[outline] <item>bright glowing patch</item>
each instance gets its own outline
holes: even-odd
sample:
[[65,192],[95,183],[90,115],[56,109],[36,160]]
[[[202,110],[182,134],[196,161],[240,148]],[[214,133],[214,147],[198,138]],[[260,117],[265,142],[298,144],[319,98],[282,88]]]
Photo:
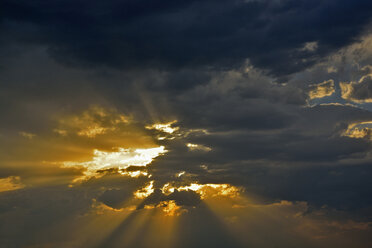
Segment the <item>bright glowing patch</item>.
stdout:
[[243,189],[227,184],[203,184],[193,183],[189,185],[185,186],[177,187],[173,187],[168,183],[163,186],[162,191],[164,194],[168,194],[172,193],[176,190],[181,191],[186,191],[191,190],[196,192],[200,194],[202,199],[209,197],[222,196],[235,197],[239,195],[242,190]]
[[[94,150],[94,156],[91,161],[83,162],[65,162],[62,164],[66,167],[83,167],[87,169],[86,173],[85,171],[86,176],[93,176],[97,175],[97,171],[102,170],[116,168],[120,170],[128,168],[130,166],[145,166],[152,162],[152,160],[158,156],[167,152],[163,146],[158,147],[143,149],[132,149],[118,148],[118,151],[114,152],[109,152]],[[145,172],[127,172],[123,171],[122,174],[133,176],[139,176]]]
[[175,188],[170,185],[170,183],[167,183],[163,185],[162,189],[161,189],[163,194],[169,194],[174,192]]
[[187,143],[186,145],[189,149],[191,151],[201,151],[208,152],[212,150],[211,148],[206,146],[197,144]]
[[154,123],[156,124],[146,126],[147,129],[154,130],[152,129],[157,130],[162,132],[171,134],[180,129],[178,128],[180,127],[172,127],[173,124],[177,122],[177,120],[172,121],[167,123]]
[[20,177],[16,176],[9,176],[11,177],[4,178],[0,178],[0,192],[9,191],[20,189],[26,187],[20,181]]
[[147,176],[148,176],[148,173],[144,171],[129,171],[131,172],[125,171],[120,171],[120,174],[125,175],[132,177]]
[[175,174],[178,176],[176,177],[180,177],[186,173],[187,172],[183,171],[182,172]]
[[153,185],[154,181],[152,181],[144,187],[140,189],[135,192],[134,193],[135,197],[139,199],[143,199],[147,197],[154,192],[154,188]]

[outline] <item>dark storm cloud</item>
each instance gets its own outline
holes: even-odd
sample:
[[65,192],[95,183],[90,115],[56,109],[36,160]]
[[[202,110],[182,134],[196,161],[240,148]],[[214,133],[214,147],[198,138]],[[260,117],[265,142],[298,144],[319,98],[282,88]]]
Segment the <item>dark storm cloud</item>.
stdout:
[[[2,1],[0,6],[2,33],[1,44],[13,43],[24,44],[41,44],[47,46],[50,53],[60,61],[71,64],[88,65],[104,65],[116,67],[140,67],[147,66],[156,68],[204,65],[218,67],[229,67],[240,63],[247,58],[255,65],[277,75],[286,75],[300,70],[315,63],[323,56],[354,41],[369,21],[371,15],[372,3],[366,0],[352,1],[295,1],[291,0],[279,1],[226,1],[222,0],[198,1],[117,1],[102,2],[98,1],[20,1]],[[316,42],[317,45],[306,46],[306,42]]]

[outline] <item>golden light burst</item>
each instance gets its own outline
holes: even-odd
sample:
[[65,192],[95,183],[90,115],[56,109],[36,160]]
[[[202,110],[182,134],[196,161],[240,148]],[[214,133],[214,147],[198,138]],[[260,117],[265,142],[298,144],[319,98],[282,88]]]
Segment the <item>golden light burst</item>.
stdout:
[[[61,163],[65,167],[82,167],[86,169],[84,173],[86,177],[98,176],[97,172],[101,170],[110,169],[117,169],[122,170],[127,168],[131,166],[138,166],[143,167],[147,165],[153,161],[153,159],[167,152],[164,146],[157,147],[149,148],[134,149],[118,148],[117,151],[112,152],[108,152],[97,150],[93,150],[93,157],[91,161],[80,162],[68,161]],[[134,177],[141,175],[147,175],[147,172],[137,171],[131,172],[122,172],[122,174],[127,175]]]
[[[56,127],[52,128],[52,137],[55,142],[55,147],[48,147],[60,153],[65,150],[73,151],[74,155],[69,161],[60,160],[42,161],[45,170],[45,165],[57,167],[77,169],[84,175],[74,174],[74,181],[79,183],[68,185],[72,188],[93,178],[98,179],[111,171],[118,177],[131,181],[138,180],[142,186],[136,186],[128,199],[123,200],[117,208],[101,202],[97,196],[93,199],[89,210],[76,220],[72,217],[65,220],[51,228],[59,228],[72,222],[76,223],[69,234],[78,244],[89,246],[93,244],[116,244],[122,247],[132,245],[140,240],[148,247],[153,247],[155,242],[157,247],[174,247],[176,239],[175,233],[179,220],[192,209],[198,209],[198,205],[183,205],[178,199],[166,198],[174,191],[192,191],[204,201],[212,202],[208,199],[218,197],[233,198],[241,193],[241,189],[228,184],[220,184],[192,182],[177,184],[171,181],[162,186],[161,191],[165,197],[138,208],[143,202],[157,190],[156,182],[145,168],[158,157],[164,155],[168,152],[165,146],[157,144],[154,140],[159,139],[159,132],[168,139],[187,137],[191,133],[198,135],[208,135],[207,131],[202,129],[188,130],[175,126],[176,120],[169,122],[143,126],[137,123],[131,127],[132,120],[127,116],[114,110],[107,109],[97,106],[93,106],[79,114],[61,116]],[[0,179],[0,191],[6,191],[20,189],[24,187],[19,178]],[[23,132],[18,134],[26,141],[43,142],[50,141],[50,137]],[[184,143],[191,152],[209,152],[211,148],[200,144]],[[175,174],[176,178],[187,180],[188,170],[183,170]],[[103,193],[116,187],[104,186],[98,190]],[[156,130],[151,136],[143,129]],[[99,231],[101,226],[105,226],[105,231]],[[111,149],[110,144],[117,145]]]

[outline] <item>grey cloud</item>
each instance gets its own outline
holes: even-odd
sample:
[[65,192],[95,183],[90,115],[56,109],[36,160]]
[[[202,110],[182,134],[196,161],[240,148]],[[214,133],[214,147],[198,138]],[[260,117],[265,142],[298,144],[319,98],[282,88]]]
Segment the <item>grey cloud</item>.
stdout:
[[359,103],[372,102],[372,75],[366,75],[361,78],[358,82],[344,83],[340,83],[341,88],[342,92],[342,98],[346,99],[347,100],[357,102]]
[[119,209],[123,207],[125,202],[125,200],[127,200],[133,197],[133,192],[127,189],[112,189],[106,191],[97,198],[99,201],[113,208]]

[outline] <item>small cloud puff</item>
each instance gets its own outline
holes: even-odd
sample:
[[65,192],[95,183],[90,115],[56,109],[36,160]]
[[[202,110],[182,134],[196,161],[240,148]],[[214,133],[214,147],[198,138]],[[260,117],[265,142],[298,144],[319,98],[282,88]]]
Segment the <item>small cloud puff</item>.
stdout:
[[328,96],[331,96],[335,91],[334,82],[331,78],[330,80],[322,82],[322,83],[310,85],[310,89],[309,94],[310,99],[321,98]]

